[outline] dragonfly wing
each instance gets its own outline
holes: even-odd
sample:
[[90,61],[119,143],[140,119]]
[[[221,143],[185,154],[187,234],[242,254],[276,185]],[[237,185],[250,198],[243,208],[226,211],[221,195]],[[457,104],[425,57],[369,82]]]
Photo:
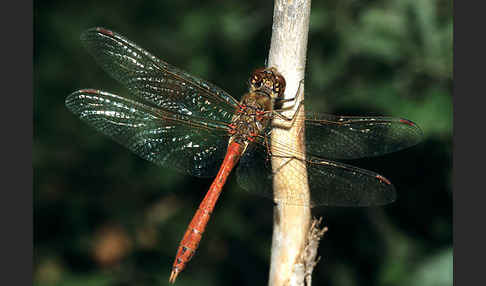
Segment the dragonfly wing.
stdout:
[[227,127],[219,123],[200,119],[183,114],[166,111],[106,92],[89,89],[77,91],[69,95],[66,100],[66,105],[68,109],[90,125],[132,151],[141,157],[158,165],[175,168],[195,176],[206,177],[213,176],[217,173],[219,166],[223,160],[227,145]]
[[[289,180],[308,180],[311,196],[311,206],[351,206],[355,207],[384,205],[393,202],[396,197],[395,189],[387,179],[376,173],[345,164],[314,157],[303,160],[304,164],[286,164],[293,169],[292,176]],[[273,198],[273,173],[270,159],[266,153],[266,147],[254,145],[242,157],[237,172],[239,185],[246,190],[266,197]],[[290,204],[300,204],[298,194],[292,193],[290,189],[287,195],[278,199],[281,203]],[[289,155],[288,160],[300,160]],[[307,176],[302,175],[305,164]],[[300,178],[297,176],[305,176]]]
[[309,184],[311,195],[312,206],[354,206],[358,207],[386,205],[395,201],[396,197],[396,191],[392,184],[385,178],[377,173],[341,163],[318,158],[316,158],[306,161]]
[[238,184],[246,191],[272,199],[273,199],[273,179],[271,161],[266,151],[258,144],[250,144],[245,152],[240,159],[238,167],[236,171]]
[[307,113],[305,121],[306,152],[319,157],[331,159],[356,159],[364,157],[369,157],[381,155],[401,150],[413,146],[421,141],[423,135],[421,129],[414,123],[406,119],[386,117],[368,117],[336,116],[327,114],[313,113]]
[[124,85],[134,95],[159,107],[183,114],[228,122],[230,121],[238,102],[226,92],[214,85],[191,75],[159,59],[124,37],[116,33],[103,28],[92,28],[82,34],[81,39],[86,48],[107,73]]

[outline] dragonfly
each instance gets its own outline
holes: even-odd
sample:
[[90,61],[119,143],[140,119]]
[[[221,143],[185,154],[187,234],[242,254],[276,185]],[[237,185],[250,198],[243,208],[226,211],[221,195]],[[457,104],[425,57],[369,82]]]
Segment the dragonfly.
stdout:
[[[123,96],[95,89],[81,89],[70,94],[65,101],[67,108],[85,122],[141,157],[160,166],[173,168],[197,177],[216,177],[190,222],[177,250],[169,280],[172,284],[195,253],[228,176],[236,166],[237,181],[244,190],[273,198],[272,180],[276,173],[272,168],[271,160],[277,150],[280,156],[302,161],[302,168],[306,168],[310,191],[310,206],[379,206],[393,202],[396,197],[396,191],[388,179],[376,173],[336,161],[381,155],[401,150],[417,144],[421,140],[422,130],[413,122],[404,118],[380,117],[341,116],[312,112],[304,112],[291,118],[285,118],[281,109],[275,108],[283,99],[286,84],[285,79],[274,67],[258,68],[252,72],[248,82],[249,90],[238,101],[227,92],[213,84],[190,74],[163,61],[121,35],[105,28],[95,27],[81,34],[81,41],[100,66],[111,76],[127,88],[129,96]],[[276,116],[304,125],[305,154],[298,154],[283,142],[271,138],[272,121]],[[278,203],[293,203],[292,195],[278,199]],[[299,167],[294,167],[298,177]]]

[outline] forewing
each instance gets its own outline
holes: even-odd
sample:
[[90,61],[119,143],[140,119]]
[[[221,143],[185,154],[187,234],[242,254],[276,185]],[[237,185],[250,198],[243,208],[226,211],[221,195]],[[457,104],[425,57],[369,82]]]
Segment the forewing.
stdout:
[[206,177],[215,175],[224,157],[228,140],[227,135],[227,126],[221,123],[159,109],[125,98],[106,92],[89,89],[75,91],[67,97],[66,102],[68,109],[97,130],[107,135],[139,156],[161,166],[172,167],[195,176]]
[[376,156],[398,151],[412,146],[421,141],[423,135],[421,129],[414,123],[406,119],[386,117],[366,117],[336,116],[327,114],[315,113],[306,113],[305,123],[306,152],[319,157],[329,159],[355,159]]
[[187,115],[228,122],[230,121],[238,102],[226,92],[214,85],[191,75],[159,59],[124,37],[116,33],[103,28],[93,28],[84,32],[81,37],[83,44],[105,71],[129,89],[131,93],[161,108]]

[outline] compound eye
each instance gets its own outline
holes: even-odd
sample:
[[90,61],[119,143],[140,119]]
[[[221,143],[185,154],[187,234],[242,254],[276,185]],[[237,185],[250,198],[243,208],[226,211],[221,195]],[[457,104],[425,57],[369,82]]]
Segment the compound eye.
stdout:
[[285,81],[283,77],[279,76],[277,76],[274,84],[273,91],[279,95],[277,96],[281,96],[284,92],[285,90]]
[[257,88],[260,88],[262,85],[262,80],[256,76],[255,76],[253,77],[252,77],[251,81],[251,85]]

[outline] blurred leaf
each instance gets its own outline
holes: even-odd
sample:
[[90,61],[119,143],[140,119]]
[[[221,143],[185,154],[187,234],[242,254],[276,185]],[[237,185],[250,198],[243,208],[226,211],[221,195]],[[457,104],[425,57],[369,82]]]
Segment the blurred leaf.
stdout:
[[407,282],[402,284],[403,285],[439,286],[453,285],[453,251],[451,247],[439,253],[434,256],[430,257],[421,263],[417,265],[415,272],[411,273],[410,277]]
[[360,30],[351,30],[345,34],[351,50],[355,53],[363,53],[376,58],[391,62],[395,62],[404,57],[403,48],[404,38],[407,32],[406,27],[406,17],[393,10],[372,9],[367,11],[362,17],[356,28]]

